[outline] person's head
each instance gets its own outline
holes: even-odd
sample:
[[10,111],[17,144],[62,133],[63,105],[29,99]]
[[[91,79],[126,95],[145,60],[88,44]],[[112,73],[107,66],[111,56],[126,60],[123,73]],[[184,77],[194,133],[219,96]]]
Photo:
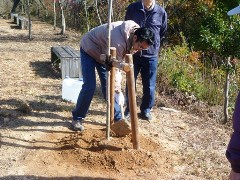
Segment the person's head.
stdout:
[[155,37],[153,32],[148,28],[138,28],[134,33],[133,37],[132,48],[133,51],[137,51],[147,49],[149,48],[149,46],[154,44]]
[[152,6],[152,9],[155,3],[155,0],[142,0],[142,2],[144,6],[144,8],[149,9],[151,9]]

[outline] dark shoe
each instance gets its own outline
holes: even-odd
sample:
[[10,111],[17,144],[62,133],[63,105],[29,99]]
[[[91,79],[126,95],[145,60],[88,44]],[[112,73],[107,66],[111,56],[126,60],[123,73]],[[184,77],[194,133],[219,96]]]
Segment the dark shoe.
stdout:
[[130,120],[130,112],[129,111],[125,111],[124,114],[124,118],[128,120],[129,118]]
[[140,113],[140,118],[144,120],[151,121],[152,120],[152,116],[151,113]]
[[83,126],[81,121],[79,121],[73,120],[72,122],[72,126],[73,130],[78,131],[83,131],[84,130],[84,126]]

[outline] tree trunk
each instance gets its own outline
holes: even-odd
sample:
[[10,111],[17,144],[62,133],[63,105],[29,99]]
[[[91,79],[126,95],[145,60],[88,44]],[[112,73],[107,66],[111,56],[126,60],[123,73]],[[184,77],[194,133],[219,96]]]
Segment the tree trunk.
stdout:
[[65,34],[66,27],[65,18],[63,10],[62,11],[62,34]]
[[31,30],[32,26],[30,14],[30,5],[29,0],[27,0],[27,8],[28,22],[29,36],[29,40],[33,39],[32,38],[32,35]]
[[54,17],[54,31],[56,28],[56,0],[53,1],[53,5]]
[[98,9],[98,0],[95,0],[95,2],[96,10],[99,21],[100,24],[102,25],[101,17],[100,17]]
[[[39,3],[37,4],[42,4],[40,5],[44,8],[45,12],[45,16],[48,16],[48,11],[43,1],[41,0],[34,0]],[[54,0],[54,1],[55,1],[56,0]]]
[[228,57],[226,65],[227,66],[226,75],[224,90],[224,99],[225,97],[224,106],[224,118],[223,123],[226,123],[227,122],[229,117],[228,112],[229,96],[229,91],[230,77],[230,73],[229,69],[230,65],[230,57]]
[[63,7],[61,0],[59,0],[59,2],[61,10],[62,23],[62,27],[61,34],[65,34],[66,25],[65,20],[64,14]]
[[90,28],[90,26],[89,28],[88,15],[87,8],[87,4],[86,0],[84,1],[85,3],[84,2],[85,8],[84,7],[85,10],[86,17],[87,27],[88,32]]

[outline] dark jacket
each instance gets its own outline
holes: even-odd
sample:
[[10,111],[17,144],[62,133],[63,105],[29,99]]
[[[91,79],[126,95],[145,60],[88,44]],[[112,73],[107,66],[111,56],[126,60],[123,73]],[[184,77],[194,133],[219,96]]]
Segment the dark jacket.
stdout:
[[147,12],[145,12],[143,5],[141,1],[137,2],[133,3],[128,6],[125,18],[125,20],[132,20],[134,21],[142,27],[146,27],[151,29],[154,32],[155,36],[155,42],[148,50],[144,50],[141,52],[136,53],[135,55],[137,55],[145,57],[157,57],[159,52],[160,44],[161,39],[163,38],[165,33],[167,29],[167,14],[165,10],[160,6],[156,3],[153,9]]
[[237,99],[233,116],[233,129],[234,131],[232,135],[226,152],[226,156],[229,161],[234,172],[239,173],[240,173],[240,91],[237,98]]

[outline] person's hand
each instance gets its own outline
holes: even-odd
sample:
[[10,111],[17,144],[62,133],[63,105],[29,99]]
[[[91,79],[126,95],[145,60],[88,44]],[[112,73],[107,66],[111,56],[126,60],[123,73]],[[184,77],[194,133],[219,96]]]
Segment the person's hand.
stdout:
[[110,71],[112,67],[112,62],[113,62],[111,58],[110,57],[110,56],[105,55],[107,54],[101,54],[99,60],[100,58],[99,62],[102,64],[104,64],[107,71]]
[[113,60],[112,61],[111,56],[106,56],[105,65],[106,70],[109,71],[110,71],[113,66],[112,64]]
[[240,180],[240,173],[237,173],[232,170],[229,177],[230,180]]
[[113,66],[112,63],[113,61],[109,59],[110,60],[105,61],[105,67],[107,71],[110,71]]

